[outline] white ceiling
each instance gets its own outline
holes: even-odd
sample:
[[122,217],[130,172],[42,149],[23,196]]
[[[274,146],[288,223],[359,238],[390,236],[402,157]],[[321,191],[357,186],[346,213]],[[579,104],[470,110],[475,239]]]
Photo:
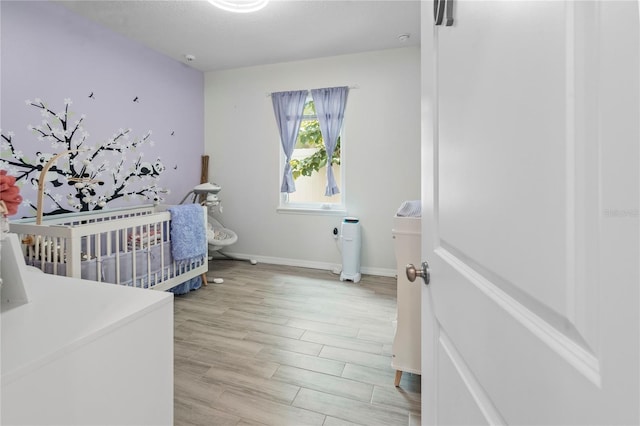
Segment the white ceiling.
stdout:
[[[236,14],[219,10],[203,0],[124,0],[70,1],[56,1],[76,12],[174,59],[184,62],[186,53],[196,57],[188,64],[202,71],[218,70],[401,47],[420,44],[419,0],[272,0],[263,10],[250,14]],[[409,33],[411,37],[405,41],[399,40],[398,35]]]

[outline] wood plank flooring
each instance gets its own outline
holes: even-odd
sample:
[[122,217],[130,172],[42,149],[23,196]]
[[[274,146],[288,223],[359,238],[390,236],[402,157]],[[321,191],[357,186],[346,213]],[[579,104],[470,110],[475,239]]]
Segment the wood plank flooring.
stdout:
[[364,276],[359,283],[340,282],[339,277],[327,271],[225,260],[212,260],[208,277],[224,278],[224,284],[213,284],[175,298],[175,388],[174,425],[275,425],[279,426],[316,425],[332,426],[359,425],[399,425],[420,424],[420,376],[404,372],[399,389],[393,386],[394,370],[390,367],[396,305],[395,278]]

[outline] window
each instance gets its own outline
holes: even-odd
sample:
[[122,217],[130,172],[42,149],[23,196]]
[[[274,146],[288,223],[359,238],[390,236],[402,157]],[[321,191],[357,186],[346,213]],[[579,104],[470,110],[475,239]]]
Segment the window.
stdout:
[[[344,207],[343,197],[344,191],[344,182],[342,178],[342,163],[341,146],[342,132],[338,138],[331,165],[335,179],[340,189],[340,193],[329,196],[324,195],[327,182],[327,156],[313,99],[310,94],[305,101],[303,116],[290,163],[295,184],[296,191],[291,193],[282,193],[280,207],[286,209],[342,211]],[[282,154],[280,171],[283,169],[286,157]]]

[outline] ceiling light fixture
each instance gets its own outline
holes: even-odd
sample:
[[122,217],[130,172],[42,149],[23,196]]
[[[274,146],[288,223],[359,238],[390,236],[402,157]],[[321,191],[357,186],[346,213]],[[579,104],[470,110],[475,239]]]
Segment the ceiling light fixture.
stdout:
[[238,13],[246,13],[255,12],[263,8],[268,4],[269,0],[208,0],[208,2],[218,8],[222,9],[226,11]]

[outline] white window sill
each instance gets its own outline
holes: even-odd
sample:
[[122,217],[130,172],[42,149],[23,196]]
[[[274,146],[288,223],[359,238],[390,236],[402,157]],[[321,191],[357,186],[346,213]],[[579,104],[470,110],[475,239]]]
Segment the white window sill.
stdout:
[[347,216],[347,211],[343,208],[338,207],[332,208],[311,207],[301,206],[297,207],[295,206],[281,206],[277,208],[277,213],[291,214],[314,215],[337,216]]

